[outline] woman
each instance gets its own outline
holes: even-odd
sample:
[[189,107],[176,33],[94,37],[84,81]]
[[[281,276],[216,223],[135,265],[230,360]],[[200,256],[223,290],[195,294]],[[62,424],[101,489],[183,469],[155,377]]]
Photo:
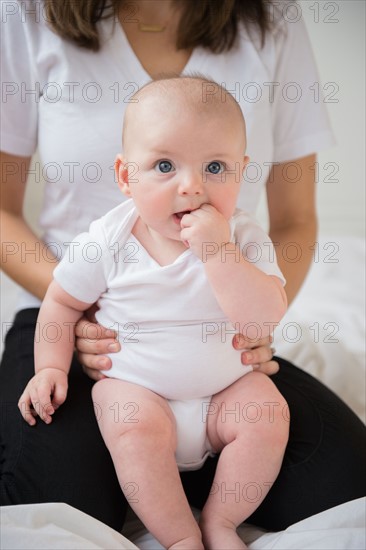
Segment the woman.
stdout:
[[[74,236],[121,200],[112,176],[111,161],[120,145],[120,127],[124,106],[142,84],[165,73],[200,72],[225,85],[242,106],[247,122],[250,165],[239,206],[254,213],[263,186],[267,193],[271,237],[276,246],[278,261],[287,281],[286,291],[290,302],[302,284],[311,261],[311,247],[316,237],[314,166],[316,150],[333,142],[322,103],[315,103],[309,87],[318,79],[302,21],[295,22],[290,6],[281,4],[277,9],[265,2],[223,1],[218,9],[209,3],[160,0],[110,3],[87,0],[82,2],[10,4],[3,21],[5,99],[2,112],[3,182],[2,216],[4,249],[3,268],[24,290],[13,327],[9,330],[1,371],[1,399],[3,403],[1,504],[65,501],[120,531],[127,504],[121,493],[111,460],[98,432],[90,396],[92,381],[84,376],[75,358],[72,368],[68,400],[51,425],[28,428],[15,407],[22,389],[33,373],[33,341],[39,304],[50,281],[56,262]],[[281,471],[267,498],[249,521],[275,531],[327,508],[364,495],[363,425],[340,400],[313,378],[279,358],[280,371],[272,377],[291,409],[291,436]],[[31,231],[21,212],[30,160],[37,146],[46,183],[45,197],[40,223],[43,230],[42,241]],[[98,379],[98,369],[110,365],[110,359],[98,355],[117,343],[99,328],[97,342],[88,341],[95,329],[85,319],[77,328],[80,361],[95,373],[91,378]],[[211,486],[216,462],[212,459],[199,471],[182,474],[182,481],[191,504],[202,507]],[[276,370],[268,342],[249,343],[242,339],[237,348],[254,348],[243,354],[243,363],[261,363],[261,369],[270,373]],[[303,252],[298,262],[293,262],[289,245],[295,242]],[[50,332],[35,337],[55,338],[56,321]],[[245,498],[253,498],[254,481]],[[295,166],[299,178],[288,176]],[[133,485],[128,499],[135,497]]]

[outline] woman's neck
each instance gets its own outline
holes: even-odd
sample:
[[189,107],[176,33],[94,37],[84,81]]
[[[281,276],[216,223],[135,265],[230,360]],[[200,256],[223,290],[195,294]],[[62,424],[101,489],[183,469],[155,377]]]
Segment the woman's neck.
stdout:
[[126,7],[130,13],[131,22],[138,20],[139,24],[150,25],[164,25],[176,15],[177,9],[177,4],[172,0],[134,0],[131,4],[129,1]]
[[[171,2],[167,0],[138,0],[133,4],[125,5],[130,11],[122,8],[119,14],[119,20],[129,43],[140,63],[149,76],[153,79],[169,74],[181,74],[189,60],[192,50],[176,50],[177,36],[181,10],[179,2]],[[157,26],[157,30],[149,30],[149,27]],[[152,7],[157,7],[153,14]],[[132,11],[132,7],[136,7],[136,11]]]

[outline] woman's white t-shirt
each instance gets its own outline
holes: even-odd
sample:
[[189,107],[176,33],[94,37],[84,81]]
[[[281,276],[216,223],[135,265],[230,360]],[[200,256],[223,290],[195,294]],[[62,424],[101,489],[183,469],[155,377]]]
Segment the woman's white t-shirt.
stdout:
[[[91,222],[124,200],[115,181],[113,165],[116,154],[121,151],[121,133],[124,111],[134,92],[151,79],[135,55],[120,25],[112,18],[98,22],[102,48],[96,53],[80,48],[56,35],[48,28],[42,2],[12,2],[2,17],[1,67],[2,71],[1,149],[8,153],[21,156],[31,156],[38,149],[40,160],[32,177],[46,180],[43,205],[39,221],[43,239],[54,253],[61,256],[74,236],[88,229]],[[225,86],[235,97],[242,108],[247,124],[247,153],[251,159],[241,191],[238,207],[254,215],[272,163],[293,160],[318,151],[333,144],[333,138],[324,104],[313,93],[319,78],[303,20],[291,22],[291,13],[287,8],[286,17],[278,16],[272,32],[267,34],[263,49],[258,34],[253,31],[250,35],[242,26],[236,49],[216,55],[202,48],[195,48],[182,74],[200,73]],[[20,307],[35,307],[39,302],[27,294]]]

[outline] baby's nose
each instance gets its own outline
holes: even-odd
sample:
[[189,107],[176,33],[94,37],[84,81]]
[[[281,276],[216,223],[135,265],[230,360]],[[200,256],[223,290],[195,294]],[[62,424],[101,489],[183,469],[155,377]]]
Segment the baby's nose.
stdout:
[[182,176],[179,183],[179,194],[188,194],[199,195],[203,193],[203,188],[202,173],[189,173]]

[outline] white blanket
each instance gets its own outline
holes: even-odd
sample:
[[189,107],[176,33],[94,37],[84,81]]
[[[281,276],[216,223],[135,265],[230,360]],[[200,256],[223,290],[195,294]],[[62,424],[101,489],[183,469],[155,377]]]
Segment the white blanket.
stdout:
[[304,285],[275,332],[275,345],[278,355],[292,362],[320,380],[344,400],[365,423],[365,389],[366,385],[365,366],[365,246],[364,239],[353,237],[333,236],[319,239],[314,260]]
[[[137,520],[130,520],[128,530],[129,540],[96,520],[65,504],[50,504],[24,505],[5,507],[1,510],[0,547],[4,550],[16,549],[20,550],[43,549],[65,550],[98,549],[121,549],[130,550],[138,548],[142,550],[159,550],[163,548],[146,531]],[[338,550],[336,549],[361,550],[366,549],[365,525],[366,499],[358,499],[336,507],[295,524],[284,531],[276,533],[266,533],[247,525],[240,528],[240,534],[252,550],[321,549]]]

